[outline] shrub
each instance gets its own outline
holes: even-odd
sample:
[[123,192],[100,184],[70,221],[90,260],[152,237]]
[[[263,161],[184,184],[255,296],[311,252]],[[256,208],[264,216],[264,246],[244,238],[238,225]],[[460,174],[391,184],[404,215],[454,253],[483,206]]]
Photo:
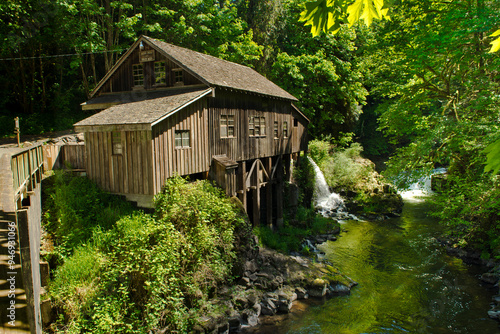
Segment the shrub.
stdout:
[[350,147],[344,150],[336,152],[331,156],[318,165],[323,172],[326,180],[329,186],[335,189],[343,188],[346,189],[362,189],[373,171],[373,167],[367,164],[361,163],[362,160],[360,156],[362,148],[359,144],[353,143]]
[[44,209],[44,228],[51,236],[59,254],[65,257],[69,256],[75,248],[84,243],[92,236],[94,229],[98,228],[106,230],[111,228],[120,217],[131,213],[133,209],[131,205],[120,197],[103,192],[96,184],[85,177],[78,177],[67,171],[55,171],[52,182],[45,191],[49,195],[45,196]]
[[308,143],[308,149],[310,157],[319,165],[323,163],[325,160],[329,158],[330,151],[331,147],[331,144],[327,141],[321,140],[313,140]]
[[49,285],[49,291],[61,315],[60,319],[51,327],[54,331],[105,333],[145,333],[155,329],[161,329],[167,332],[188,332],[204,302],[220,283],[230,279],[231,268],[235,255],[233,244],[235,227],[243,224],[238,208],[227,199],[222,191],[206,181],[190,183],[177,176],[167,181],[163,191],[155,197],[156,209],[154,215],[137,212],[120,219],[109,229],[97,225],[85,245],[80,246],[56,272],[54,281]]

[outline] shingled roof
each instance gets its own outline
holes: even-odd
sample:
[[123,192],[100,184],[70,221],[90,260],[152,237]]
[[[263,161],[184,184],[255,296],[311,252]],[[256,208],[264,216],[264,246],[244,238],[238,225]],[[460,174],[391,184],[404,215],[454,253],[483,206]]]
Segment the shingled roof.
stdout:
[[121,61],[125,59],[128,53],[132,51],[139,43],[144,42],[148,43],[160,53],[174,62],[180,67],[187,71],[209,87],[221,87],[270,96],[294,101],[298,101],[295,97],[254,70],[249,67],[208,55],[177,46],[145,36],[141,36],[125,55],[117,63],[110,72],[106,75],[93,92],[92,96],[96,94],[104,83],[108,80],[110,76],[119,66]]
[[143,124],[149,126],[153,125],[174,113],[189,104],[212,92],[212,88],[197,88],[193,89],[183,89],[167,90],[160,92],[156,92],[157,95],[147,97],[142,101],[119,104],[106,109],[75,124],[75,128],[88,126],[105,125]]

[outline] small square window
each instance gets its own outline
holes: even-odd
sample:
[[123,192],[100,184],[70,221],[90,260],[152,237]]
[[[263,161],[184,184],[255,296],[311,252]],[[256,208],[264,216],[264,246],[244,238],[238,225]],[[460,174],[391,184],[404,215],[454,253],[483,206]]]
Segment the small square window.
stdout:
[[176,69],[174,70],[173,71],[174,81],[174,85],[183,85],[184,81],[183,74],[183,70],[181,69]]
[[144,78],[143,65],[141,64],[134,64],[133,67],[133,80],[134,86],[144,86]]
[[250,117],[249,118],[249,135],[252,136],[265,136],[266,132],[265,127],[266,129],[266,126],[265,117],[261,116],[252,116]]
[[122,153],[122,148],[121,133],[119,132],[112,132],[112,154],[115,155],[121,155]]
[[189,148],[190,146],[190,131],[188,130],[176,130],[175,133],[175,147],[178,148]]

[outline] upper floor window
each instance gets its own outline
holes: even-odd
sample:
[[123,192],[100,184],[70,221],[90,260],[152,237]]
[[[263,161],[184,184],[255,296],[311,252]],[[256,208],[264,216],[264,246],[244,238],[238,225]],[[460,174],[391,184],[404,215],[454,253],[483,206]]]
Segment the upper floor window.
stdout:
[[261,116],[250,116],[249,119],[249,135],[252,136],[265,136],[266,134],[265,127],[266,129],[265,121],[265,117]]
[[283,135],[286,139],[288,136],[288,123],[286,120],[283,124]]
[[134,86],[144,86],[144,76],[143,65],[141,64],[134,64],[132,70],[133,68],[133,80]]
[[173,69],[174,85],[182,85],[184,84],[183,71],[182,69],[178,68],[177,69]]
[[234,137],[235,133],[234,119],[234,115],[221,115],[220,124],[220,128],[221,138]]
[[189,148],[190,146],[190,131],[188,130],[175,130],[175,147],[178,148]]
[[122,146],[121,133],[119,132],[112,132],[112,154],[114,155],[118,155],[122,154]]
[[295,118],[293,120],[294,127],[298,127],[298,120],[299,119]]
[[279,138],[278,125],[278,121],[275,121],[274,124],[274,138]]
[[165,85],[166,83],[166,75],[165,62],[155,62],[154,64],[155,84],[158,85]]

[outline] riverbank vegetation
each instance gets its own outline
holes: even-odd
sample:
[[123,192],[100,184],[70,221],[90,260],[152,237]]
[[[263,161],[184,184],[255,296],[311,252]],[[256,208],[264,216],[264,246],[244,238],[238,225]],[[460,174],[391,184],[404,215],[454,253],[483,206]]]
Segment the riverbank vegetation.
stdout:
[[155,199],[156,208],[153,214],[134,209],[123,199],[103,193],[88,179],[61,172],[55,174],[53,184],[49,187],[44,224],[46,239],[52,243],[52,247],[45,246],[45,253],[56,266],[48,291],[56,312],[55,321],[49,329],[53,332],[78,333],[84,332],[101,333],[144,333],[154,329],[170,332],[186,332],[194,326],[199,318],[211,312],[210,296],[223,284],[231,281],[243,257],[238,255],[238,244],[248,245],[251,232],[239,208],[218,189],[206,181],[189,182],[176,176],[167,182],[164,189]]
[[[500,2],[491,0],[461,1],[404,1],[390,9],[390,20],[375,20],[369,27],[355,23],[357,17],[339,16],[335,26],[325,25],[337,31],[335,35],[325,34],[314,36],[299,18],[305,7],[303,0],[223,1],[202,0],[188,1],[171,0],[146,2],[134,0],[116,2],[87,0],[21,0],[0,3],[0,72],[0,137],[13,135],[13,117],[20,116],[22,134],[37,134],[71,128],[72,124],[88,115],[81,111],[80,105],[128,46],[142,34],[252,67],[278,84],[298,98],[297,107],[311,120],[309,131],[312,139],[331,138],[337,144],[348,136],[363,144],[364,154],[377,161],[389,160],[384,175],[403,187],[432,172],[437,167],[447,167],[447,180],[436,200],[436,211],[456,244],[481,249],[485,256],[500,257],[498,188],[497,169],[484,172],[485,149],[500,140],[500,104],[499,53],[490,53],[491,47],[498,48],[498,28],[500,24]],[[366,168],[351,163],[359,147],[353,146],[347,152],[316,156],[331,186],[340,190],[365,174]],[[68,211],[61,219],[62,226],[53,232],[62,257],[69,256],[74,241],[91,234],[88,229],[75,230],[64,226],[65,217],[74,214]],[[97,205],[98,210],[89,212],[89,217],[112,220],[118,209]],[[375,198],[363,191],[359,191],[360,201]],[[361,6],[357,16],[371,22],[374,17],[362,14]],[[103,222],[89,229],[105,229],[108,223]],[[364,210],[370,211],[380,204],[364,205]],[[384,9],[377,7],[378,17],[385,16]],[[311,198],[311,193],[304,189],[303,198]],[[337,4],[333,0],[315,3]],[[316,148],[312,142],[311,155]],[[344,163],[330,164],[343,159]]]

